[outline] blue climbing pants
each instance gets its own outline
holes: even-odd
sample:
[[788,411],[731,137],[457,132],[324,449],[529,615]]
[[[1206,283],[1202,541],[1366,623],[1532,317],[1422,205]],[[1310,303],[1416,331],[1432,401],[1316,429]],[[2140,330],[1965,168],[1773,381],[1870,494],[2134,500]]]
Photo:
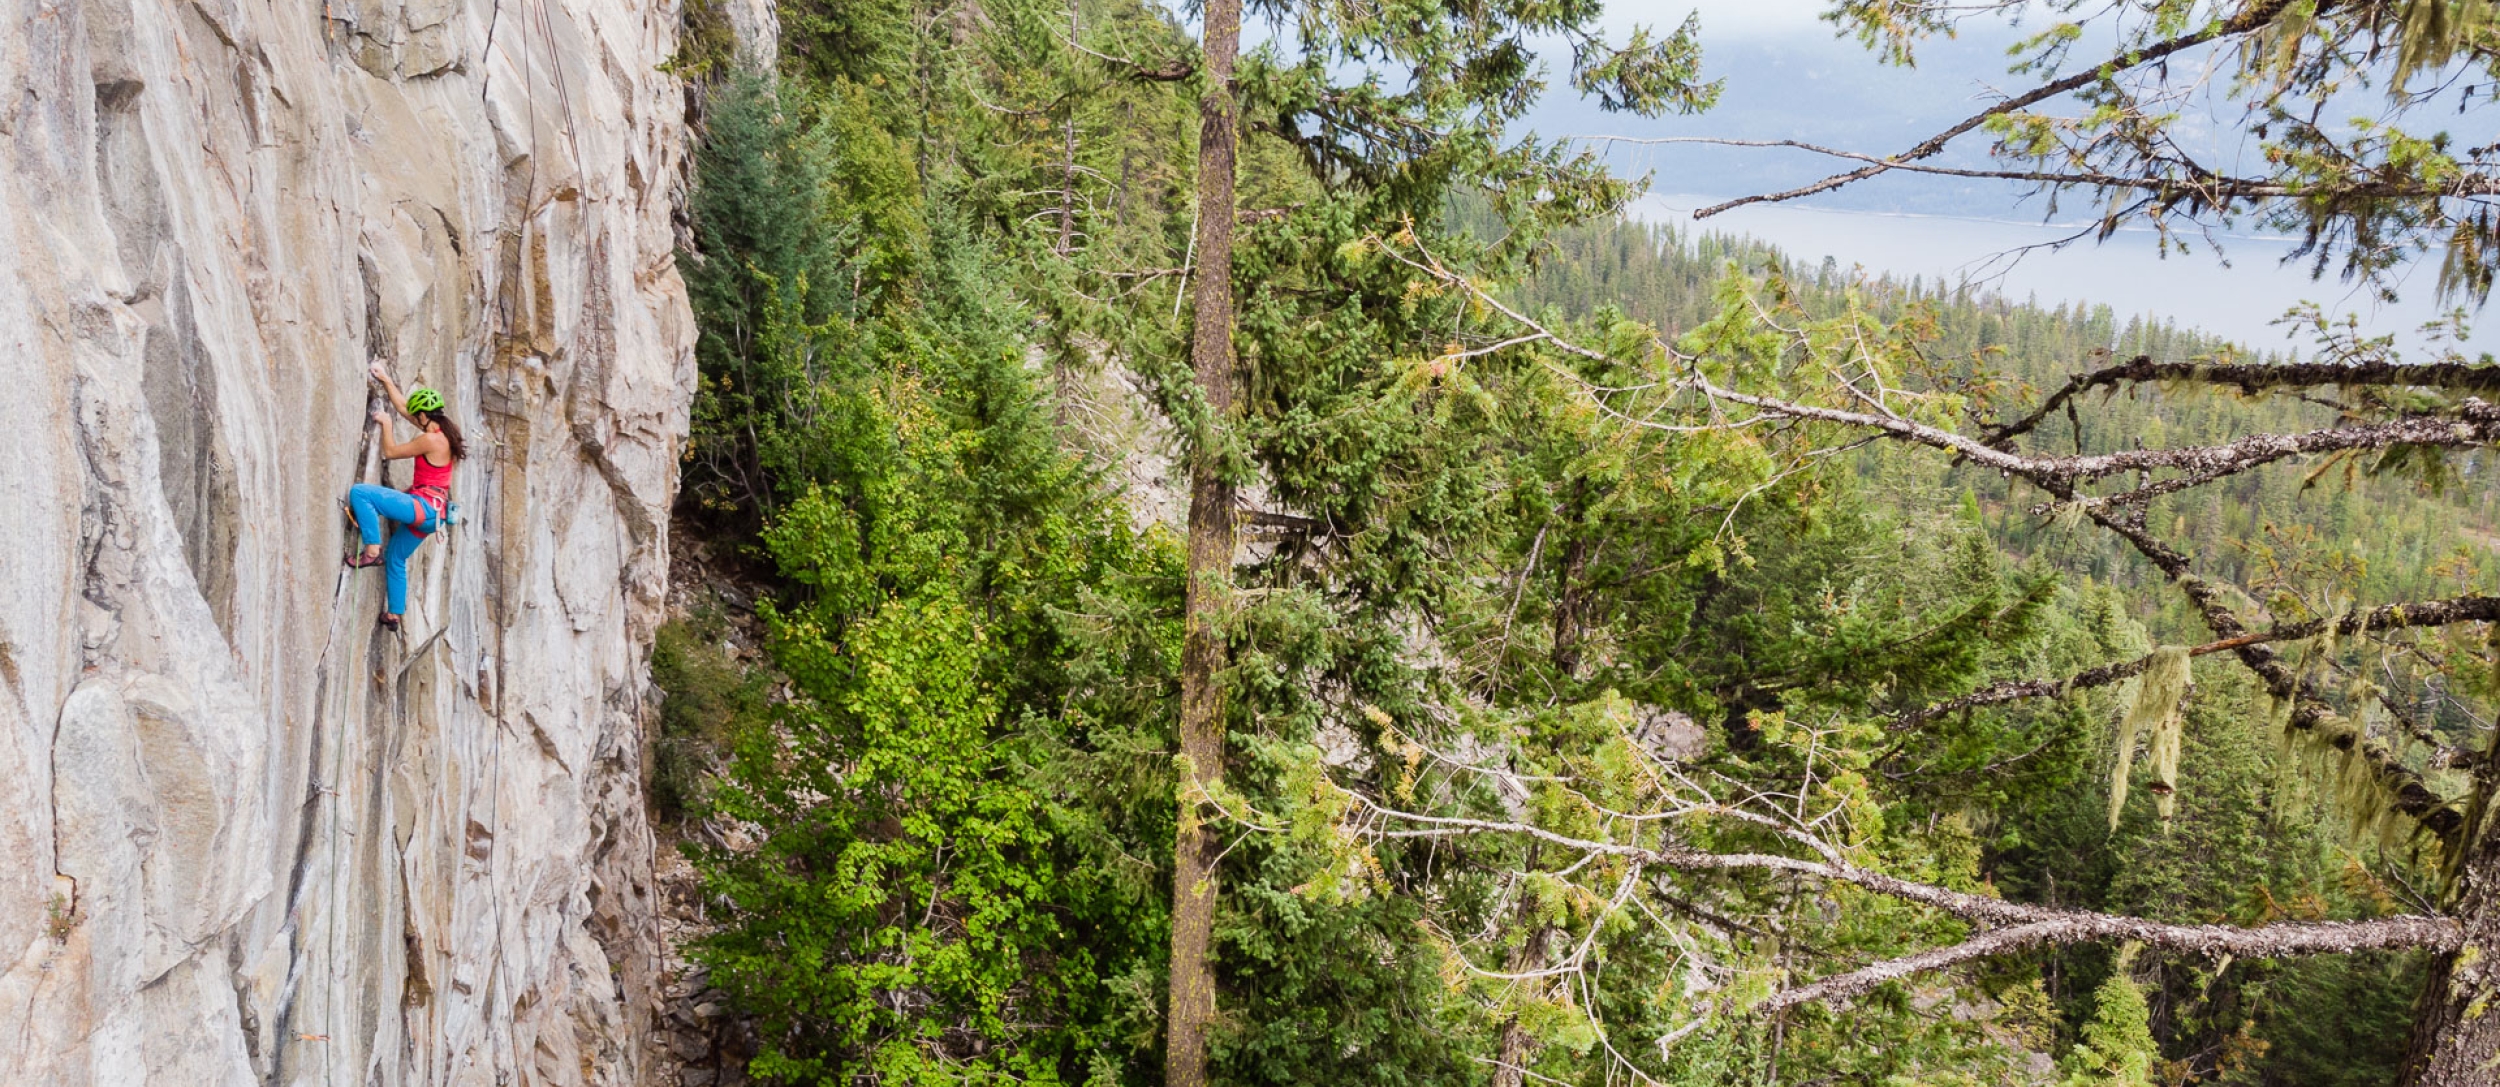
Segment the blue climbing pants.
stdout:
[[407,560],[436,526],[431,508],[407,493],[372,484],[356,484],[348,495],[363,545],[372,546],[383,542],[383,521],[397,524],[383,553],[388,595],[388,615],[404,615],[407,592]]

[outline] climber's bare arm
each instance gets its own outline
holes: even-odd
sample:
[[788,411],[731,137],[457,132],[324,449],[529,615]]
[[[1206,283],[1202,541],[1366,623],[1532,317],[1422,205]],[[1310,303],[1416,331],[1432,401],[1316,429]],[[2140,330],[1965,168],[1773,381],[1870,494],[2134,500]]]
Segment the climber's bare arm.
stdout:
[[[387,413],[377,410],[370,417],[382,430],[382,456],[388,460],[402,459],[422,454],[448,454],[448,442],[442,435],[430,431],[422,432],[407,442],[394,441],[390,418]],[[369,374],[383,386],[390,403],[402,418],[414,420],[407,412],[405,395],[390,378],[380,362],[376,361],[369,366]]]
[[372,415],[373,421],[382,428],[382,454],[385,460],[404,459],[422,454],[449,455],[448,440],[438,432],[424,432],[405,442],[393,440],[390,419],[385,412],[377,410]]
[[406,406],[406,399],[404,394],[390,377],[380,361],[374,361],[369,364],[369,373],[373,380],[381,384],[387,396],[390,405],[402,418],[410,418]]
[[401,459],[409,456],[416,451],[419,441],[399,442],[393,439],[389,417],[382,411],[377,410],[372,417],[373,421],[382,428],[382,457],[387,460]]

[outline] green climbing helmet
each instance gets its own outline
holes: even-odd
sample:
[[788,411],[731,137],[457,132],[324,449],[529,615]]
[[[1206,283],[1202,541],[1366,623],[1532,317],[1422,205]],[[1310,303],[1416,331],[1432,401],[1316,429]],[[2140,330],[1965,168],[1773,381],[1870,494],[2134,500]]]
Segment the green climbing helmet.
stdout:
[[444,405],[443,397],[435,390],[422,386],[415,386],[406,396],[406,410],[412,414],[440,411]]

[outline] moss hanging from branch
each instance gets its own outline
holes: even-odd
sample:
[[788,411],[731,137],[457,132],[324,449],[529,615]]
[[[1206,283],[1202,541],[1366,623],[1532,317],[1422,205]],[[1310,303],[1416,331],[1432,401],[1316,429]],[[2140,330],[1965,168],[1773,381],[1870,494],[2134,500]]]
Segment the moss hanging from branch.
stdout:
[[2171,711],[2156,722],[2148,747],[2154,770],[2157,814],[2166,826],[2174,817],[2177,795],[2177,771],[2182,739],[2184,716],[2174,701]]
[[2120,720],[2110,791],[2109,826],[2114,832],[2124,807],[2138,739],[2150,736],[2150,753],[2159,783],[2159,808],[2165,821],[2171,816],[2175,797],[2175,779],[2180,736],[2180,707],[2190,681],[2189,650],[2184,646],[2163,646],[2153,654],[2136,684],[2135,698]]
[[[2396,796],[2368,759],[2367,706],[2378,689],[2358,673],[2346,686],[2345,693],[2352,704],[2361,707],[2358,726],[2341,722],[2298,730],[2290,726],[2294,702],[2267,692],[2263,703],[2278,739],[2278,751],[2285,763],[2306,762],[2309,775],[2326,785],[2334,804],[2345,817],[2347,839],[2355,844],[2374,838],[2383,850],[2394,848],[2405,827]],[[2324,686],[2332,677],[2332,663],[2346,640],[2344,629],[2356,612],[2348,607],[2332,616],[2315,639],[2285,645],[2286,657],[2297,655],[2296,675],[2301,682]]]

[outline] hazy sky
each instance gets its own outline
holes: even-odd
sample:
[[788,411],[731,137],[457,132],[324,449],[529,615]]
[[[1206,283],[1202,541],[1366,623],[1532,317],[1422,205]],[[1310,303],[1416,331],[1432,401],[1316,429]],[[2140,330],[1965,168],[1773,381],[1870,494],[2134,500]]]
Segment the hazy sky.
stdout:
[[[1827,255],[1871,271],[1974,279],[2016,297],[2036,296],[2047,302],[2087,299],[2222,332],[2260,349],[2308,346],[2272,324],[2293,302],[2308,298],[2415,345],[2407,331],[2436,315],[2424,275],[2412,277],[2404,304],[2382,307],[2348,283],[2311,280],[2304,266],[2279,262],[2289,247],[2277,239],[2230,238],[2227,264],[2201,242],[2192,254],[2163,256],[2148,235],[2136,231],[2054,252],[2033,250],[2012,262],[2007,255],[2072,232],[2041,224],[2089,218],[2088,200],[2053,215],[2044,199],[2023,199],[2020,186],[1894,174],[1794,203],[1748,207],[1696,225],[1689,209],[1723,198],[1786,189],[1834,171],[1834,161],[1798,151],[1715,148],[1686,143],[1607,144],[1607,156],[1626,176],[1649,176],[1653,194],[1633,214],[1694,228],[1762,237],[1811,263]],[[1921,49],[1917,69],[1888,66],[1819,17],[1831,0],[1611,0],[1604,20],[1613,38],[1637,24],[1669,31],[1691,13],[1700,14],[1705,76],[1727,80],[1718,106],[1703,116],[1648,119],[1602,113],[1567,90],[1568,53],[1557,47],[1546,55],[1551,90],[1522,126],[1552,136],[1790,138],[1874,153],[1896,152],[1976,111],[2021,78],[2006,75],[2005,33],[1971,25],[1959,38],[1936,38]],[[1957,142],[1939,161],[1976,166],[1986,160],[1987,140],[1976,136]]]
[[1728,36],[1766,36],[1798,33],[1828,36],[1833,28],[1816,18],[1825,7],[1822,0],[1667,0],[1649,3],[1622,3],[1609,6],[1609,22],[1621,25],[1644,23],[1665,27],[1677,25],[1687,12],[1699,11],[1706,42],[1709,38]]
[[[1654,195],[1634,209],[1635,215],[1697,229],[1759,236],[1810,262],[1827,255],[1871,271],[1973,279],[2018,298],[2035,295],[2046,302],[2088,299],[2225,333],[2259,349],[2307,348],[2307,338],[2271,324],[2293,303],[2308,298],[2418,347],[2410,330],[2438,315],[2427,284],[2434,265],[2408,277],[2403,303],[2386,307],[2335,277],[2311,280],[2305,264],[2282,264],[2288,244],[2255,238],[2228,239],[2228,263],[2200,242],[2191,254],[2162,256],[2149,234],[2133,231],[2053,252],[2036,250],[2010,262],[2007,253],[2072,232],[2041,225],[2049,206],[2001,183],[1890,176],[1791,204],[1759,205],[1695,224],[1689,209],[1726,197],[1782,189],[1832,172],[1831,160],[1789,151],[1614,144],[1609,157],[1628,175],[1651,175]],[[1549,135],[1599,132],[1629,136],[1787,137],[1878,153],[1898,150],[1974,111],[2008,82],[2002,46],[1979,40],[1986,32],[1932,42],[1915,70],[1884,66],[1853,40],[1836,40],[1833,26],[1818,19],[1828,0],[1617,0],[1606,21],[1617,32],[1637,24],[1671,28],[1692,10],[1700,13],[1705,74],[1728,80],[1719,107],[1704,115],[1650,120],[1605,114],[1557,93],[1530,123]],[[1948,154],[1984,159],[1985,139],[1973,137]],[[2062,222],[2089,217],[2088,201],[2053,217]]]

